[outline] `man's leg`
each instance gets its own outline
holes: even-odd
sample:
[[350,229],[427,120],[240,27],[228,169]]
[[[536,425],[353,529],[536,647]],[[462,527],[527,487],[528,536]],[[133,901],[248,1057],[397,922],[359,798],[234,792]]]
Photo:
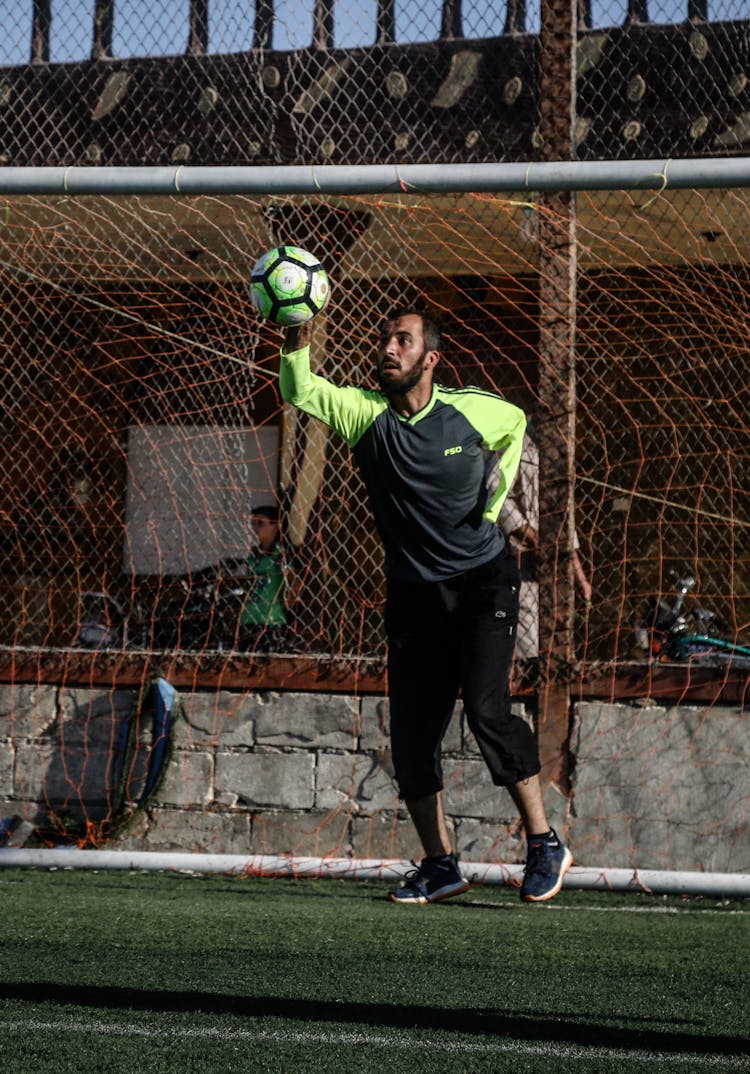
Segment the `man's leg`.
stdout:
[[452,854],[452,846],[445,819],[442,802],[442,792],[438,792],[419,799],[407,799],[405,803],[415,827],[426,856],[431,857],[438,857]]
[[508,786],[508,790],[519,812],[527,837],[548,832],[549,826],[544,805],[539,775],[535,775]]
[[468,890],[469,884],[460,873],[445,820],[442,801],[441,744],[452,715],[458,690],[458,672],[449,636],[449,627],[433,586],[389,583],[386,622],[388,630],[388,661],[391,751],[397,782],[424,851],[422,862],[406,875],[402,886],[388,896],[391,901],[405,905],[436,902]]
[[452,853],[451,842],[444,816],[441,791],[418,799],[406,799],[406,804],[425,852],[421,864],[405,876],[403,885],[389,896],[390,901],[402,904],[423,904],[440,901],[468,890],[471,884],[461,876],[456,857]]
[[520,813],[527,837],[527,859],[521,891],[521,900],[529,902],[542,902],[554,897],[562,887],[563,879],[573,861],[572,854],[549,826],[544,806],[540,780],[538,774],[508,787],[509,792]]
[[509,682],[517,616],[518,586],[514,563],[507,558],[498,562],[477,590],[467,595],[463,635],[463,694],[467,718],[495,784],[507,787],[519,811],[527,838],[527,859],[521,896],[524,901],[544,901],[554,896],[560,889],[564,875],[572,862],[572,856],[548,824],[539,776],[539,758],[535,737],[525,721],[512,713]]

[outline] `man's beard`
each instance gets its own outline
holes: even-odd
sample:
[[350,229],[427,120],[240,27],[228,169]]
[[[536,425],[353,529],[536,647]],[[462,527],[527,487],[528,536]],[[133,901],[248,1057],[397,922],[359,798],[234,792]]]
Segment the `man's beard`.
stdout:
[[380,366],[378,370],[378,380],[382,391],[388,396],[405,394],[419,382],[423,374],[424,352],[407,372],[402,372],[399,376],[388,375],[384,378]]

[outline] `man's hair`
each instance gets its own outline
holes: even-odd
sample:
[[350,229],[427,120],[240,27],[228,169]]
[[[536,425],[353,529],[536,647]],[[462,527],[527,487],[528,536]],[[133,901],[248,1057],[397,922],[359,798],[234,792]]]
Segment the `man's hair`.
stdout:
[[404,306],[394,309],[385,318],[383,329],[389,323],[407,315],[415,315],[421,319],[425,351],[442,351],[443,341],[442,332],[440,326],[432,316],[420,308]]
[[279,510],[278,505],[272,504],[267,504],[251,508],[251,517],[261,517],[275,523],[279,523]]

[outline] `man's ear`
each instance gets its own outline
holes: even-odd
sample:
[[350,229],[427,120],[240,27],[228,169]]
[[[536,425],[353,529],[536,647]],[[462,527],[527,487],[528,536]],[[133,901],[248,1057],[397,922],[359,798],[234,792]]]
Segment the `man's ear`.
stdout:
[[424,359],[424,368],[433,369],[439,362],[441,355],[439,351],[435,350],[431,350],[426,352]]

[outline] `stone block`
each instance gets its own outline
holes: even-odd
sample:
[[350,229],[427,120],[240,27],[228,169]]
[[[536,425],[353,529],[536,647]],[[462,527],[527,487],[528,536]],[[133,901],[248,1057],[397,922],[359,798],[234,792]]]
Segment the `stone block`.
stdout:
[[750,868],[750,738],[747,734],[747,718],[728,708],[642,707],[611,703],[589,703],[578,706],[575,777],[570,839],[578,864],[667,869],[743,872]]
[[213,800],[213,759],[210,753],[198,751],[184,751],[175,749],[172,753],[170,760],[156,794],[156,802],[162,805],[181,807],[190,807],[206,805]]
[[220,744],[223,748],[236,747],[252,747],[255,743],[255,726],[252,701],[254,695],[225,691],[203,692],[180,693],[180,708],[181,718],[175,725],[175,741],[186,746],[214,746]]
[[117,789],[119,776],[110,751],[99,748],[81,749],[78,743],[59,742],[47,743],[37,745],[26,745],[17,751],[15,777],[15,794],[22,801],[44,803],[59,813],[69,812],[76,816],[87,814],[93,819],[100,819],[108,814],[113,807]]
[[131,689],[113,690],[95,690],[67,688],[60,691],[57,733],[60,740],[64,740],[66,747],[85,750],[93,746],[115,750],[121,724],[135,716],[139,692]]
[[[57,718],[47,723],[44,734],[21,740],[16,752],[15,791],[23,800],[44,803],[55,811],[102,820],[116,806],[123,759],[121,728],[134,713],[138,692],[129,689],[109,691],[76,689],[60,690]],[[56,692],[49,688],[46,697],[35,698],[34,709],[49,715],[52,711],[51,701]]]
[[258,854],[300,857],[351,857],[350,820],[348,813],[319,811],[305,812],[265,812],[254,814],[252,825],[252,852]]
[[251,834],[251,818],[248,813],[232,814],[204,811],[154,809],[148,813],[139,813],[125,831],[113,842],[112,849],[221,854],[250,854]]
[[216,760],[215,793],[237,793],[242,804],[254,807],[270,807],[292,809],[311,809],[314,805],[314,754],[302,751],[286,753],[282,752],[259,751],[251,753],[238,753],[218,752]]
[[316,808],[324,809],[348,808],[358,812],[371,813],[396,808],[398,797],[389,756],[350,754],[319,754],[316,775]]
[[463,862],[486,862],[494,864],[515,864],[524,862],[526,853],[526,839],[520,820],[510,820],[493,823],[478,819],[462,818],[456,822],[456,848]]
[[[367,817],[361,816],[352,818],[352,857],[360,859],[419,861],[424,853],[411,821],[404,812],[400,811]],[[449,820],[449,831],[452,826]]]
[[12,743],[0,744],[0,794],[4,797],[12,797],[15,792],[14,767],[15,762],[16,750]]
[[361,706],[361,724],[359,746],[360,750],[381,752],[390,750],[388,711],[388,700],[381,697],[367,696],[362,699]]
[[284,746],[323,749],[356,749],[360,719],[358,699],[339,695],[286,693],[251,694],[245,702],[255,722],[257,744],[265,746]]
[[57,713],[56,688],[47,686],[0,684],[0,740],[17,742],[21,740],[37,738],[49,732],[54,726]]

